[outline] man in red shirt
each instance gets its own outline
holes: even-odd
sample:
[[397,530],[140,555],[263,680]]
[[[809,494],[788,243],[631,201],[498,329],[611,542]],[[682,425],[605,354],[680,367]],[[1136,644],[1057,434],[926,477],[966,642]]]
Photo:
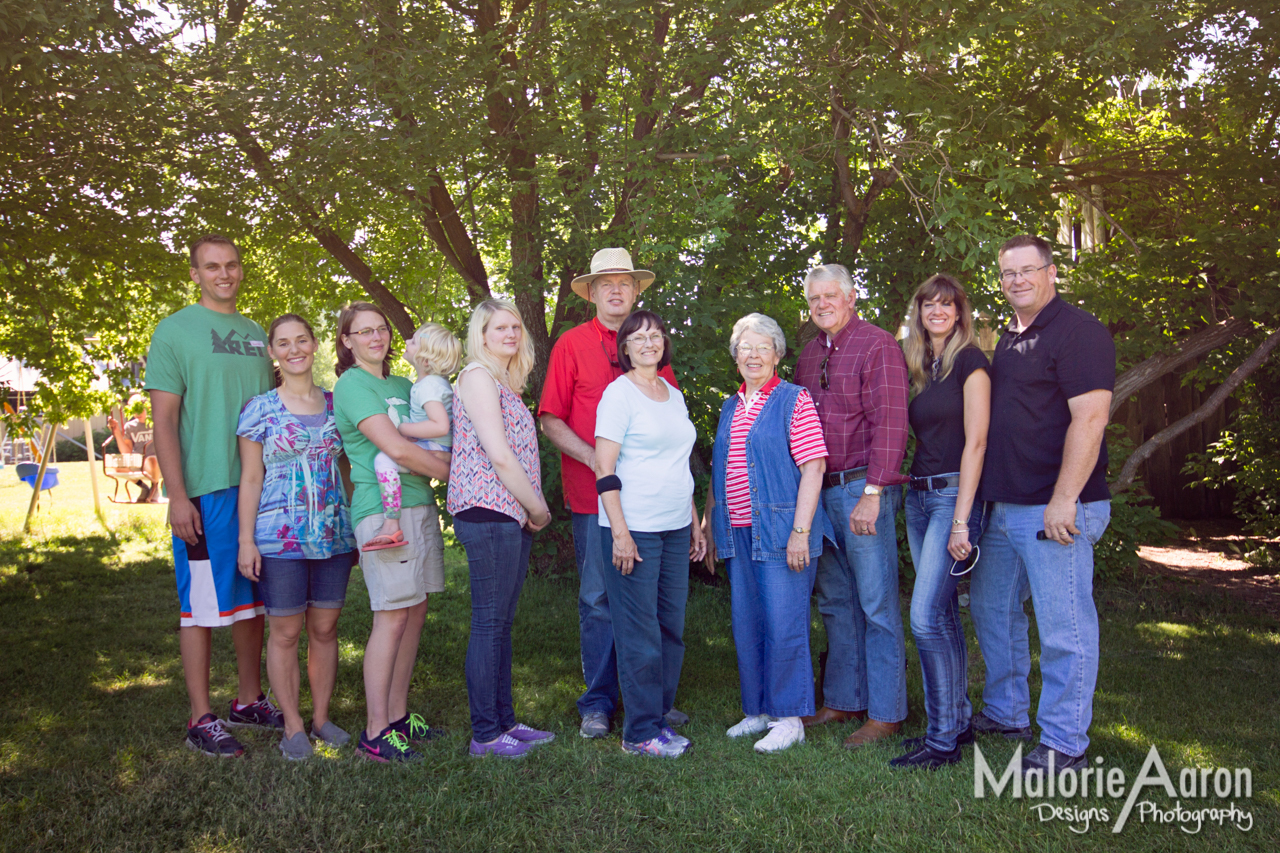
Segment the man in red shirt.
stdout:
[[[624,373],[618,359],[617,331],[634,307],[637,296],[656,279],[652,271],[634,269],[628,251],[621,248],[604,248],[593,256],[589,273],[573,279],[573,291],[596,306],[595,318],[562,334],[552,349],[538,413],[544,433],[562,453],[562,487],[572,513],[576,563],[580,577],[579,604],[581,657],[586,690],[576,703],[582,719],[579,734],[590,739],[608,735],[610,718],[618,705],[619,689],[612,625],[604,583],[594,461],[596,412],[605,388]],[[687,721],[687,716],[668,708],[667,722],[674,726]],[[670,366],[658,371],[669,383],[677,385]]]
[[902,351],[891,334],[857,317],[855,287],[847,268],[833,263],[809,270],[804,287],[811,318],[820,332],[799,355],[795,383],[809,389],[817,409],[829,453],[821,504],[835,528],[838,548],[825,550],[817,569],[815,591],[828,636],[828,651],[823,688],[824,704],[815,716],[802,719],[806,725],[866,718],[865,724],[846,739],[845,747],[854,748],[896,735],[907,714],[904,634],[899,603],[896,516],[902,505],[901,485],[910,479],[900,473],[907,443],[908,371]]

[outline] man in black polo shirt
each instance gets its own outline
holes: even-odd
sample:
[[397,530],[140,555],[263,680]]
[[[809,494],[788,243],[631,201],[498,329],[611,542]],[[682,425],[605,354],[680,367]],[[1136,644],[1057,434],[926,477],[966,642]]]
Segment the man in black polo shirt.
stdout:
[[1042,731],[1039,745],[1022,759],[1023,770],[1074,769],[1084,767],[1099,656],[1097,611],[1092,598],[1093,548],[1111,519],[1104,438],[1115,377],[1115,346],[1108,331],[1094,316],[1060,299],[1055,288],[1056,272],[1049,244],[1035,236],[1021,235],[1006,242],[999,252],[1001,288],[1016,314],[997,344],[991,367],[991,421],[979,499],[994,502],[990,524],[981,542],[981,560],[971,580],[971,613],[987,670],[983,710],[972,718],[974,731],[1031,740],[1028,619],[1022,604],[1031,596],[1040,638],[1042,686],[1037,718]]

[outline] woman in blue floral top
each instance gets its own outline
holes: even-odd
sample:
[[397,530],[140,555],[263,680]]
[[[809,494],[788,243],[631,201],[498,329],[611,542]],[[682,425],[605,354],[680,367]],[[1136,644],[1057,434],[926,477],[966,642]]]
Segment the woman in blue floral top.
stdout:
[[258,583],[270,626],[267,648],[267,674],[284,719],[284,737],[279,748],[288,759],[305,759],[313,753],[299,710],[298,640],[305,627],[308,635],[308,672],[313,704],[311,737],[337,747],[349,742],[349,735],[328,719],[328,707],[336,680],[338,657],[336,629],[356,551],[348,504],[337,462],[343,446],[335,420],[331,393],[315,385],[312,370],[317,343],[310,325],[298,315],[286,314],[274,320],[268,330],[268,351],[278,365],[279,387],[249,400],[241,413],[237,430],[242,469],[239,496],[239,570],[247,578]]

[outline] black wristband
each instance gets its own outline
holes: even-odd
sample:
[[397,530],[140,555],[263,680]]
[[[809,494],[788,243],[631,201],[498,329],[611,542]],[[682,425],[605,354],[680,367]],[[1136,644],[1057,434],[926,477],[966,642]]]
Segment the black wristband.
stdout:
[[620,490],[622,487],[621,479],[616,475],[610,475],[597,479],[596,484],[596,488],[598,495],[602,495],[607,492]]

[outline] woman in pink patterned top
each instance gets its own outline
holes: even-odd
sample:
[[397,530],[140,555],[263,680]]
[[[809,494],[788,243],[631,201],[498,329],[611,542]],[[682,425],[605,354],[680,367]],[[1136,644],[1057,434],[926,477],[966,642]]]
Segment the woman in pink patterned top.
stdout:
[[454,400],[454,439],[447,508],[453,516],[455,534],[467,552],[472,596],[472,621],[465,666],[473,735],[470,754],[518,758],[534,746],[554,739],[554,735],[516,722],[511,687],[512,648],[511,628],[528,565],[533,532],[545,527],[552,517],[542,494],[537,436],[532,414],[519,395],[534,364],[533,344],[524,331],[516,307],[507,301],[489,299],[478,305],[471,316],[467,341],[467,364],[459,375]]

